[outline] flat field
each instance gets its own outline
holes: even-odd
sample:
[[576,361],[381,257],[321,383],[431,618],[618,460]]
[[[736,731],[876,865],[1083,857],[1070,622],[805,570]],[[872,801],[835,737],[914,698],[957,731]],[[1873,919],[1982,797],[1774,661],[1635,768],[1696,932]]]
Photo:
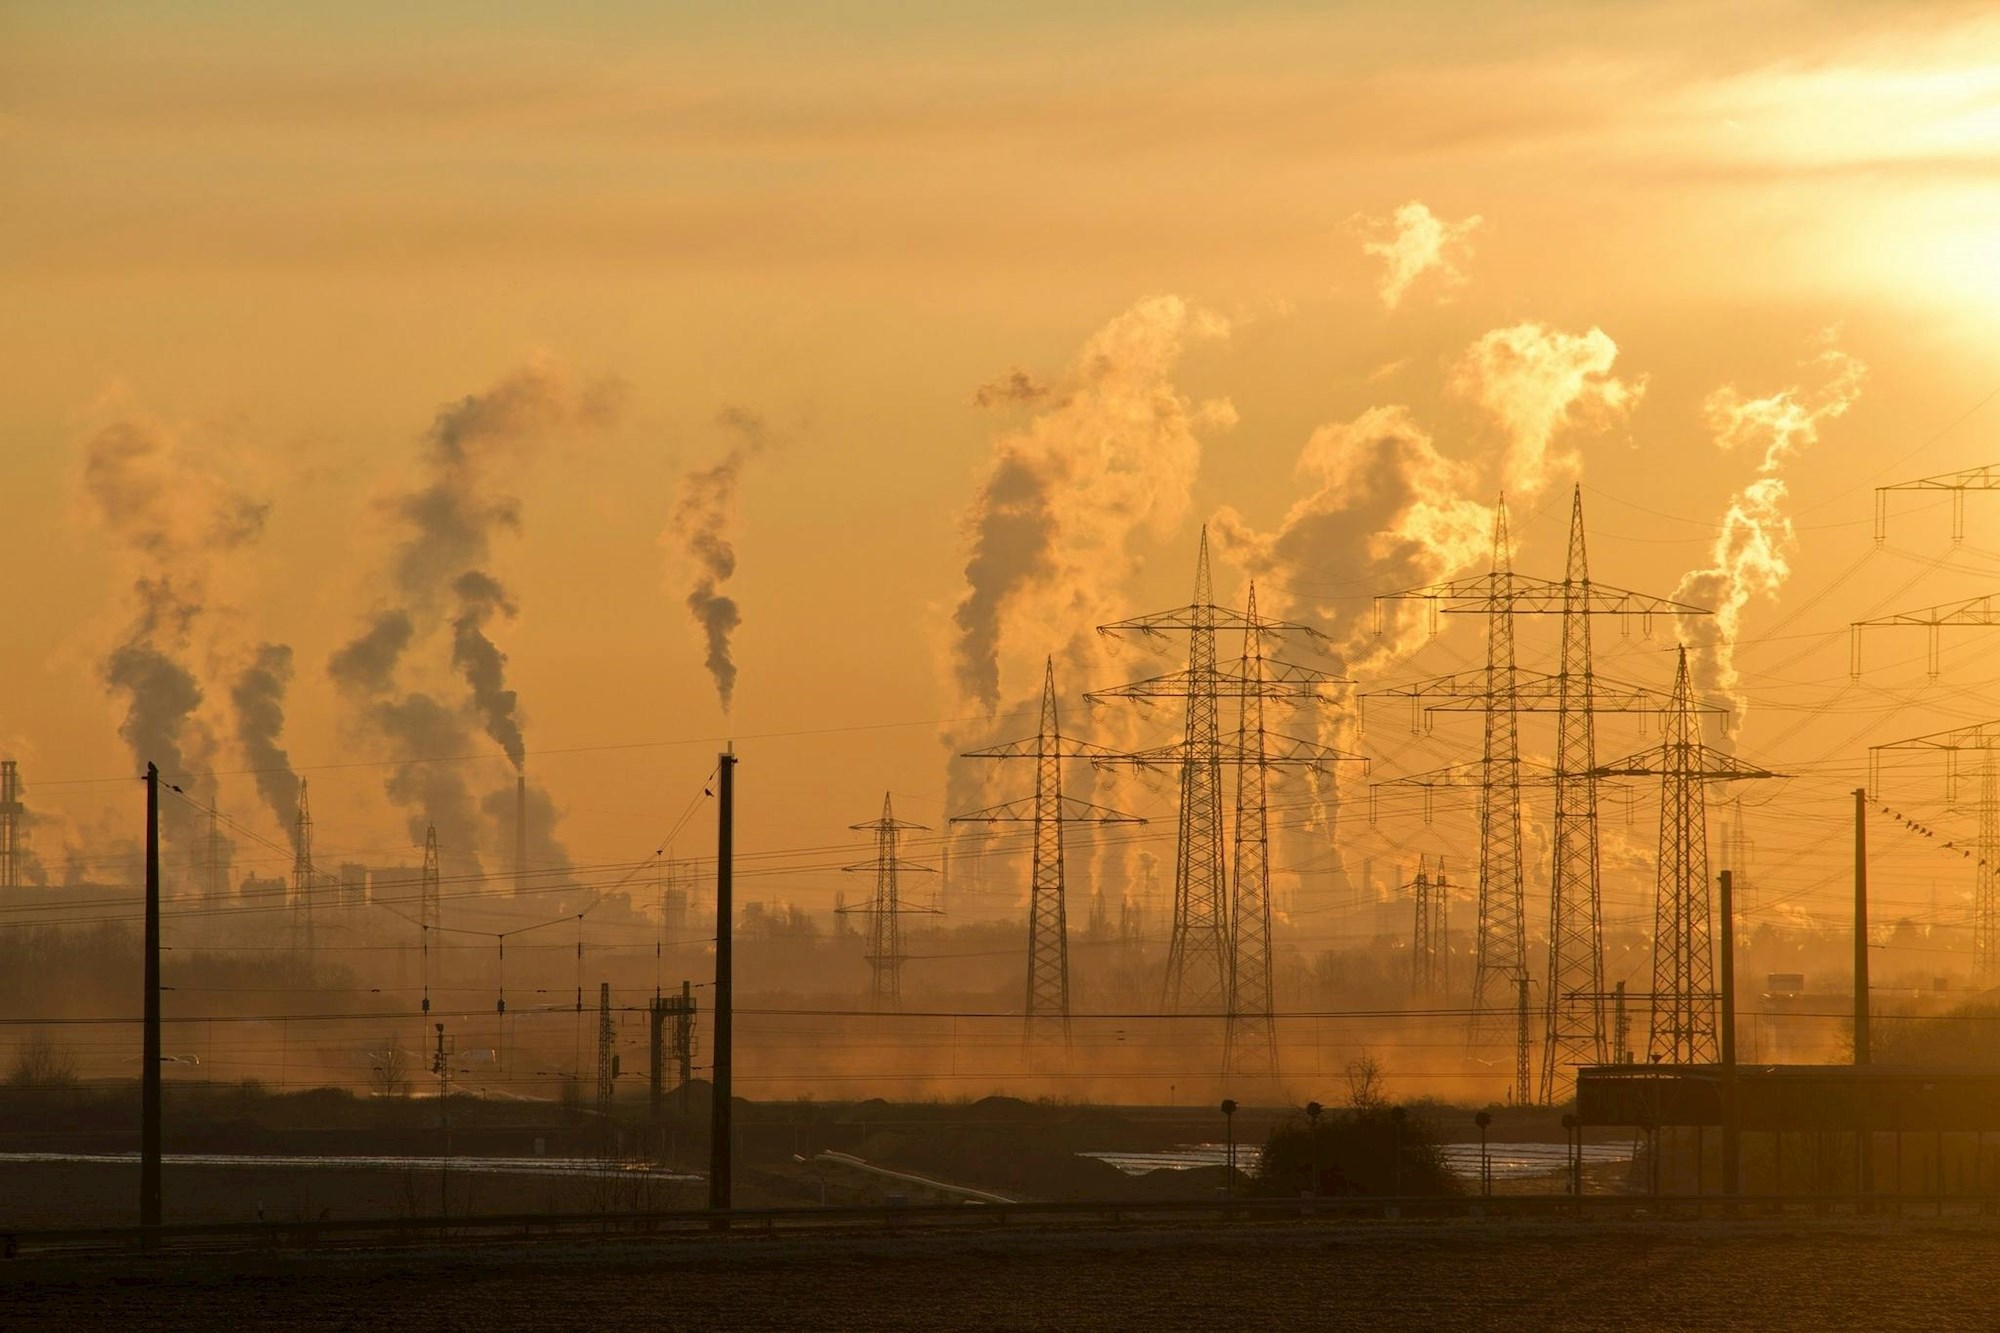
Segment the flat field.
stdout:
[[0,1326],[149,1328],[278,1325],[492,1329],[569,1327],[926,1329],[1159,1328],[1744,1329],[1990,1329],[2000,1325],[2000,1223],[1976,1220],[1788,1219],[1759,1221],[1274,1223],[1208,1227],[1057,1229],[984,1233],[518,1242],[388,1251],[283,1252],[103,1258],[28,1258],[0,1264]]

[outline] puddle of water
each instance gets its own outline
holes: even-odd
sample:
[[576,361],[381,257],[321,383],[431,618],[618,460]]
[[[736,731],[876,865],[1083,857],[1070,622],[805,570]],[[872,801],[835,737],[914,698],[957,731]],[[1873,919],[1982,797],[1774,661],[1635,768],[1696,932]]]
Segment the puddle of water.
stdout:
[[[1168,1150],[1131,1152],[1085,1152],[1078,1155],[1107,1162],[1128,1175],[1142,1175],[1159,1170],[1186,1170],[1201,1167],[1222,1167],[1228,1163],[1228,1146],[1222,1142],[1179,1146]],[[1261,1159],[1261,1148],[1254,1145],[1238,1144],[1235,1149],[1238,1171],[1254,1174]]]
[[[1227,1145],[1211,1143],[1178,1146],[1170,1150],[1142,1152],[1087,1152],[1079,1155],[1105,1161],[1127,1174],[1137,1176],[1160,1170],[1178,1170],[1226,1165]],[[1489,1145],[1488,1158],[1494,1179],[1520,1179],[1560,1173],[1567,1163],[1566,1146],[1559,1143],[1510,1143]],[[1444,1162],[1456,1175],[1469,1180],[1479,1179],[1480,1148],[1475,1144],[1444,1144],[1440,1150]],[[1632,1159],[1631,1145],[1585,1144],[1582,1152],[1586,1164],[1621,1163]],[[1261,1158],[1261,1148],[1240,1144],[1235,1148],[1238,1170],[1254,1174]]]

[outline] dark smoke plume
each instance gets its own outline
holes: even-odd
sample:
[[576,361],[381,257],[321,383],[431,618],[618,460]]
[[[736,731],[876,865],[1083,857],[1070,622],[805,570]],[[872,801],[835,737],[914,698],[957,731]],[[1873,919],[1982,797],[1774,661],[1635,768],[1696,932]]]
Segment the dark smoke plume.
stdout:
[[406,814],[406,828],[412,844],[423,843],[427,826],[435,824],[440,842],[463,864],[476,868],[480,831],[474,805],[460,765],[444,761],[468,754],[473,743],[461,713],[418,691],[396,700],[380,702],[370,716],[400,762],[385,782],[385,792]]
[[336,685],[365,694],[383,694],[392,687],[397,664],[413,637],[414,627],[408,615],[401,611],[384,611],[372,617],[367,629],[333,654],[329,662],[329,673]]
[[[570,865],[569,854],[557,835],[559,813],[549,793],[531,780],[528,786],[525,824],[527,865],[541,872],[557,872]],[[517,819],[517,791],[512,782],[487,793],[481,800],[481,807],[491,827],[503,837],[511,838]],[[535,882],[543,887],[553,887],[565,879],[565,874],[537,874]]]
[[[531,453],[552,437],[604,426],[615,413],[620,392],[612,383],[578,388],[558,365],[537,362],[441,409],[421,441],[419,482],[388,503],[403,532],[388,565],[383,607],[329,660],[328,669],[364,728],[379,735],[400,763],[384,785],[389,798],[405,811],[414,842],[432,822],[455,856],[469,856],[480,841],[478,811],[463,777],[452,766],[425,761],[467,754],[475,745],[468,709],[519,770],[526,754],[516,693],[505,686],[505,656],[485,633],[494,614],[515,615],[515,608],[490,570],[494,538],[520,528],[520,502],[501,490],[497,473],[512,459]],[[465,706],[452,706],[402,676],[423,675],[430,659],[415,652],[449,630],[451,667],[469,688]]]
[[1031,403],[1046,397],[1050,391],[1047,386],[1037,381],[1026,370],[1016,367],[1004,375],[979,386],[972,398],[974,405],[985,408]]
[[453,623],[453,662],[471,690],[474,708],[483,717],[486,733],[505,750],[518,773],[525,765],[524,739],[515,713],[518,695],[504,685],[505,656],[484,633],[486,623],[497,612],[511,618],[516,612],[498,581],[481,571],[471,570],[460,576],[453,584],[462,608]]
[[238,674],[231,688],[231,700],[236,716],[236,737],[254,774],[259,793],[281,828],[293,829],[301,784],[280,741],[285,722],[284,705],[293,670],[293,654],[290,646],[266,643],[259,646],[250,664]]
[[684,601],[706,639],[705,665],[712,676],[723,711],[729,711],[737,674],[729,639],[742,620],[737,602],[718,590],[736,571],[736,554],[728,531],[734,514],[736,491],[744,463],[767,447],[770,435],[762,419],[740,408],[729,407],[717,416],[717,424],[737,437],[725,456],[711,467],[689,472],[683,479],[673,518],[673,529],[693,565],[694,582]]
[[191,671],[138,636],[113,649],[102,667],[107,684],[125,694],[129,703],[118,732],[141,762],[154,762],[164,774],[179,778],[189,770],[182,748],[182,731],[205,696]]
[[[135,609],[130,626],[101,662],[102,680],[125,705],[119,732],[140,765],[151,761],[201,801],[214,799],[213,777],[191,779],[190,768],[207,759],[212,743],[195,716],[205,697],[192,663],[195,628],[203,615],[210,581],[223,559],[261,536],[269,505],[231,486],[164,429],[141,421],[123,420],[106,427],[85,443],[83,490],[114,551],[131,575]],[[170,802],[162,817],[169,840],[185,843],[192,832],[192,809],[183,802]]]
[[982,494],[965,573],[966,590],[953,616],[959,634],[954,645],[954,668],[961,691],[990,711],[997,710],[1000,696],[1000,652],[1001,606],[1015,587],[1045,579],[1050,568],[1050,549],[1053,539],[1044,481],[1030,462],[1010,451],[997,458]]

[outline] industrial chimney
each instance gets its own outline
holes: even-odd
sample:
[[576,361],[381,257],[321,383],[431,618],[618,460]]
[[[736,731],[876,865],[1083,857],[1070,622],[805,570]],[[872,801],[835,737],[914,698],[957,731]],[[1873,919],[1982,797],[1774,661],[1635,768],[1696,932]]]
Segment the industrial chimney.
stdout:
[[520,773],[517,777],[517,791],[514,865],[516,894],[526,893],[528,886],[527,830],[527,801],[525,775]]

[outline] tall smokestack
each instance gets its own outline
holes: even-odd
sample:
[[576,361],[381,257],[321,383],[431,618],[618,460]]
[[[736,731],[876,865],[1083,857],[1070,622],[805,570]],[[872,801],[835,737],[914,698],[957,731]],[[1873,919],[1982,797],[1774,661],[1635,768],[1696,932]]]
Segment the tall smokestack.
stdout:
[[17,760],[0,761],[0,888],[10,889],[19,888],[21,879],[19,835],[23,805],[20,799]]
[[527,797],[524,773],[517,775],[516,832],[514,865],[516,876],[515,893],[526,892],[528,867],[527,860]]

